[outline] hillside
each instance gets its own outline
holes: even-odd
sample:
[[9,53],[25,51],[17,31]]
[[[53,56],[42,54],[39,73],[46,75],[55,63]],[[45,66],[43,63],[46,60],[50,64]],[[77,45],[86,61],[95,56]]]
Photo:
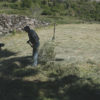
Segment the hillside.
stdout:
[[[55,60],[53,61],[49,61],[44,64],[40,63],[37,67],[31,67],[32,60],[31,57],[32,51],[31,47],[25,42],[29,39],[28,38],[26,33],[22,33],[10,35],[5,36],[0,38],[0,42],[4,43],[5,47],[0,52],[0,98],[3,100],[57,100],[99,100],[100,98],[100,77],[99,79],[100,71],[100,33],[100,25],[98,24],[66,24],[64,25],[60,25],[56,26],[56,39],[57,40],[53,41],[55,48],[54,50],[56,55],[55,56]],[[51,27],[46,27],[36,30],[39,35],[41,44],[40,49],[41,51],[41,49],[45,50],[43,47],[44,44],[50,42],[52,37],[53,29],[53,27],[49,26]],[[53,52],[54,51],[51,52],[49,47],[48,51],[50,51],[52,56]]]
[[42,19],[42,21],[44,16],[45,18],[48,17],[52,17],[53,20],[54,18],[55,17],[72,17],[76,18],[89,22],[94,21],[98,21],[96,22],[100,21],[100,3],[95,1],[87,0],[64,0],[62,3],[62,0],[19,0],[21,1],[15,0],[7,0],[4,2],[2,1],[4,0],[0,1],[0,14],[6,13],[7,14],[12,14],[25,15],[35,18],[40,19],[42,18]]

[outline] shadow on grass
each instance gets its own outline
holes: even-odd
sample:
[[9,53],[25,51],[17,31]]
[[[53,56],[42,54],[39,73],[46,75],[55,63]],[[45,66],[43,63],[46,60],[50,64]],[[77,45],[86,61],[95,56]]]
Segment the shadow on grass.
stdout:
[[[37,73],[37,70],[36,70],[32,68],[26,68],[26,67],[31,65],[32,63],[32,57],[30,56],[22,57],[18,57],[14,56],[16,57],[12,58],[5,59],[1,61],[0,62],[0,75],[10,77],[8,76],[21,77],[33,75]],[[13,55],[13,57],[16,53],[6,50],[3,50],[2,52],[1,50],[0,57],[8,57]]]
[[[52,81],[40,82],[42,81],[35,81],[31,82],[27,81],[18,80],[2,79],[1,77],[0,82],[0,99],[3,100],[100,100],[100,94],[99,96],[100,90],[100,89],[97,88],[100,87],[100,85],[96,84],[94,84],[89,81],[91,84],[92,85],[87,84],[89,83],[83,84],[82,83],[79,77],[75,76],[70,76],[70,75],[68,76],[58,80]],[[80,83],[77,82],[79,82],[80,80]],[[73,79],[74,77],[74,81]],[[70,80],[72,81],[69,81]]]
[[0,53],[0,58],[8,57],[16,55],[17,54],[8,50],[1,50]]
[[62,58],[56,58],[55,61],[64,61],[64,59]]
[[[35,69],[25,68],[32,63],[30,55],[25,57],[20,57],[10,58],[6,60],[0,62],[0,77],[2,74],[2,78],[0,78],[0,100],[100,100],[100,84],[95,84],[92,80],[92,79],[81,78],[75,75],[68,75],[61,78],[59,78],[59,75],[51,74],[49,77],[54,77],[54,80],[40,81],[39,80],[35,81],[29,81],[13,79],[13,77],[21,77],[34,75],[38,73],[38,70]],[[4,76],[7,76],[5,79]],[[9,77],[10,76],[12,77]]]

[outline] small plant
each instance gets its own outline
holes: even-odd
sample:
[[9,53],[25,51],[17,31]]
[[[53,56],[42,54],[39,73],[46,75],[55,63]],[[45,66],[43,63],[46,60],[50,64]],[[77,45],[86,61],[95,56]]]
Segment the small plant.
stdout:
[[16,34],[16,30],[15,28],[12,32],[13,36],[14,35]]

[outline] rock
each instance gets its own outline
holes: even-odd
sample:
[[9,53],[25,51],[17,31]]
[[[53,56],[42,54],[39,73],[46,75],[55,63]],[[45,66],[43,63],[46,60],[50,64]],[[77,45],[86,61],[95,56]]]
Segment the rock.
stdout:
[[0,14],[0,35],[3,34],[7,34],[14,31],[14,30],[18,31],[22,31],[23,27],[27,25],[28,25],[33,28],[35,27],[42,26],[46,26],[50,24],[48,23],[39,21],[33,18],[29,18],[26,16],[12,15]]
[[2,28],[4,27],[0,26],[0,30],[4,29]]
[[1,35],[4,33],[0,32],[0,36]]

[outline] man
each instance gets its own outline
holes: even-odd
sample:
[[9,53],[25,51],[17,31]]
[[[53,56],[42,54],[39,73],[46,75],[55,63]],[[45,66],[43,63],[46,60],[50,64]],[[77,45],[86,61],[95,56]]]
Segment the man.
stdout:
[[38,49],[40,44],[38,35],[37,34],[34,30],[30,29],[30,27],[29,26],[25,26],[24,29],[28,34],[29,40],[26,42],[30,44],[30,45],[33,49],[33,58],[34,62],[33,62],[32,66],[37,66],[38,62]]

